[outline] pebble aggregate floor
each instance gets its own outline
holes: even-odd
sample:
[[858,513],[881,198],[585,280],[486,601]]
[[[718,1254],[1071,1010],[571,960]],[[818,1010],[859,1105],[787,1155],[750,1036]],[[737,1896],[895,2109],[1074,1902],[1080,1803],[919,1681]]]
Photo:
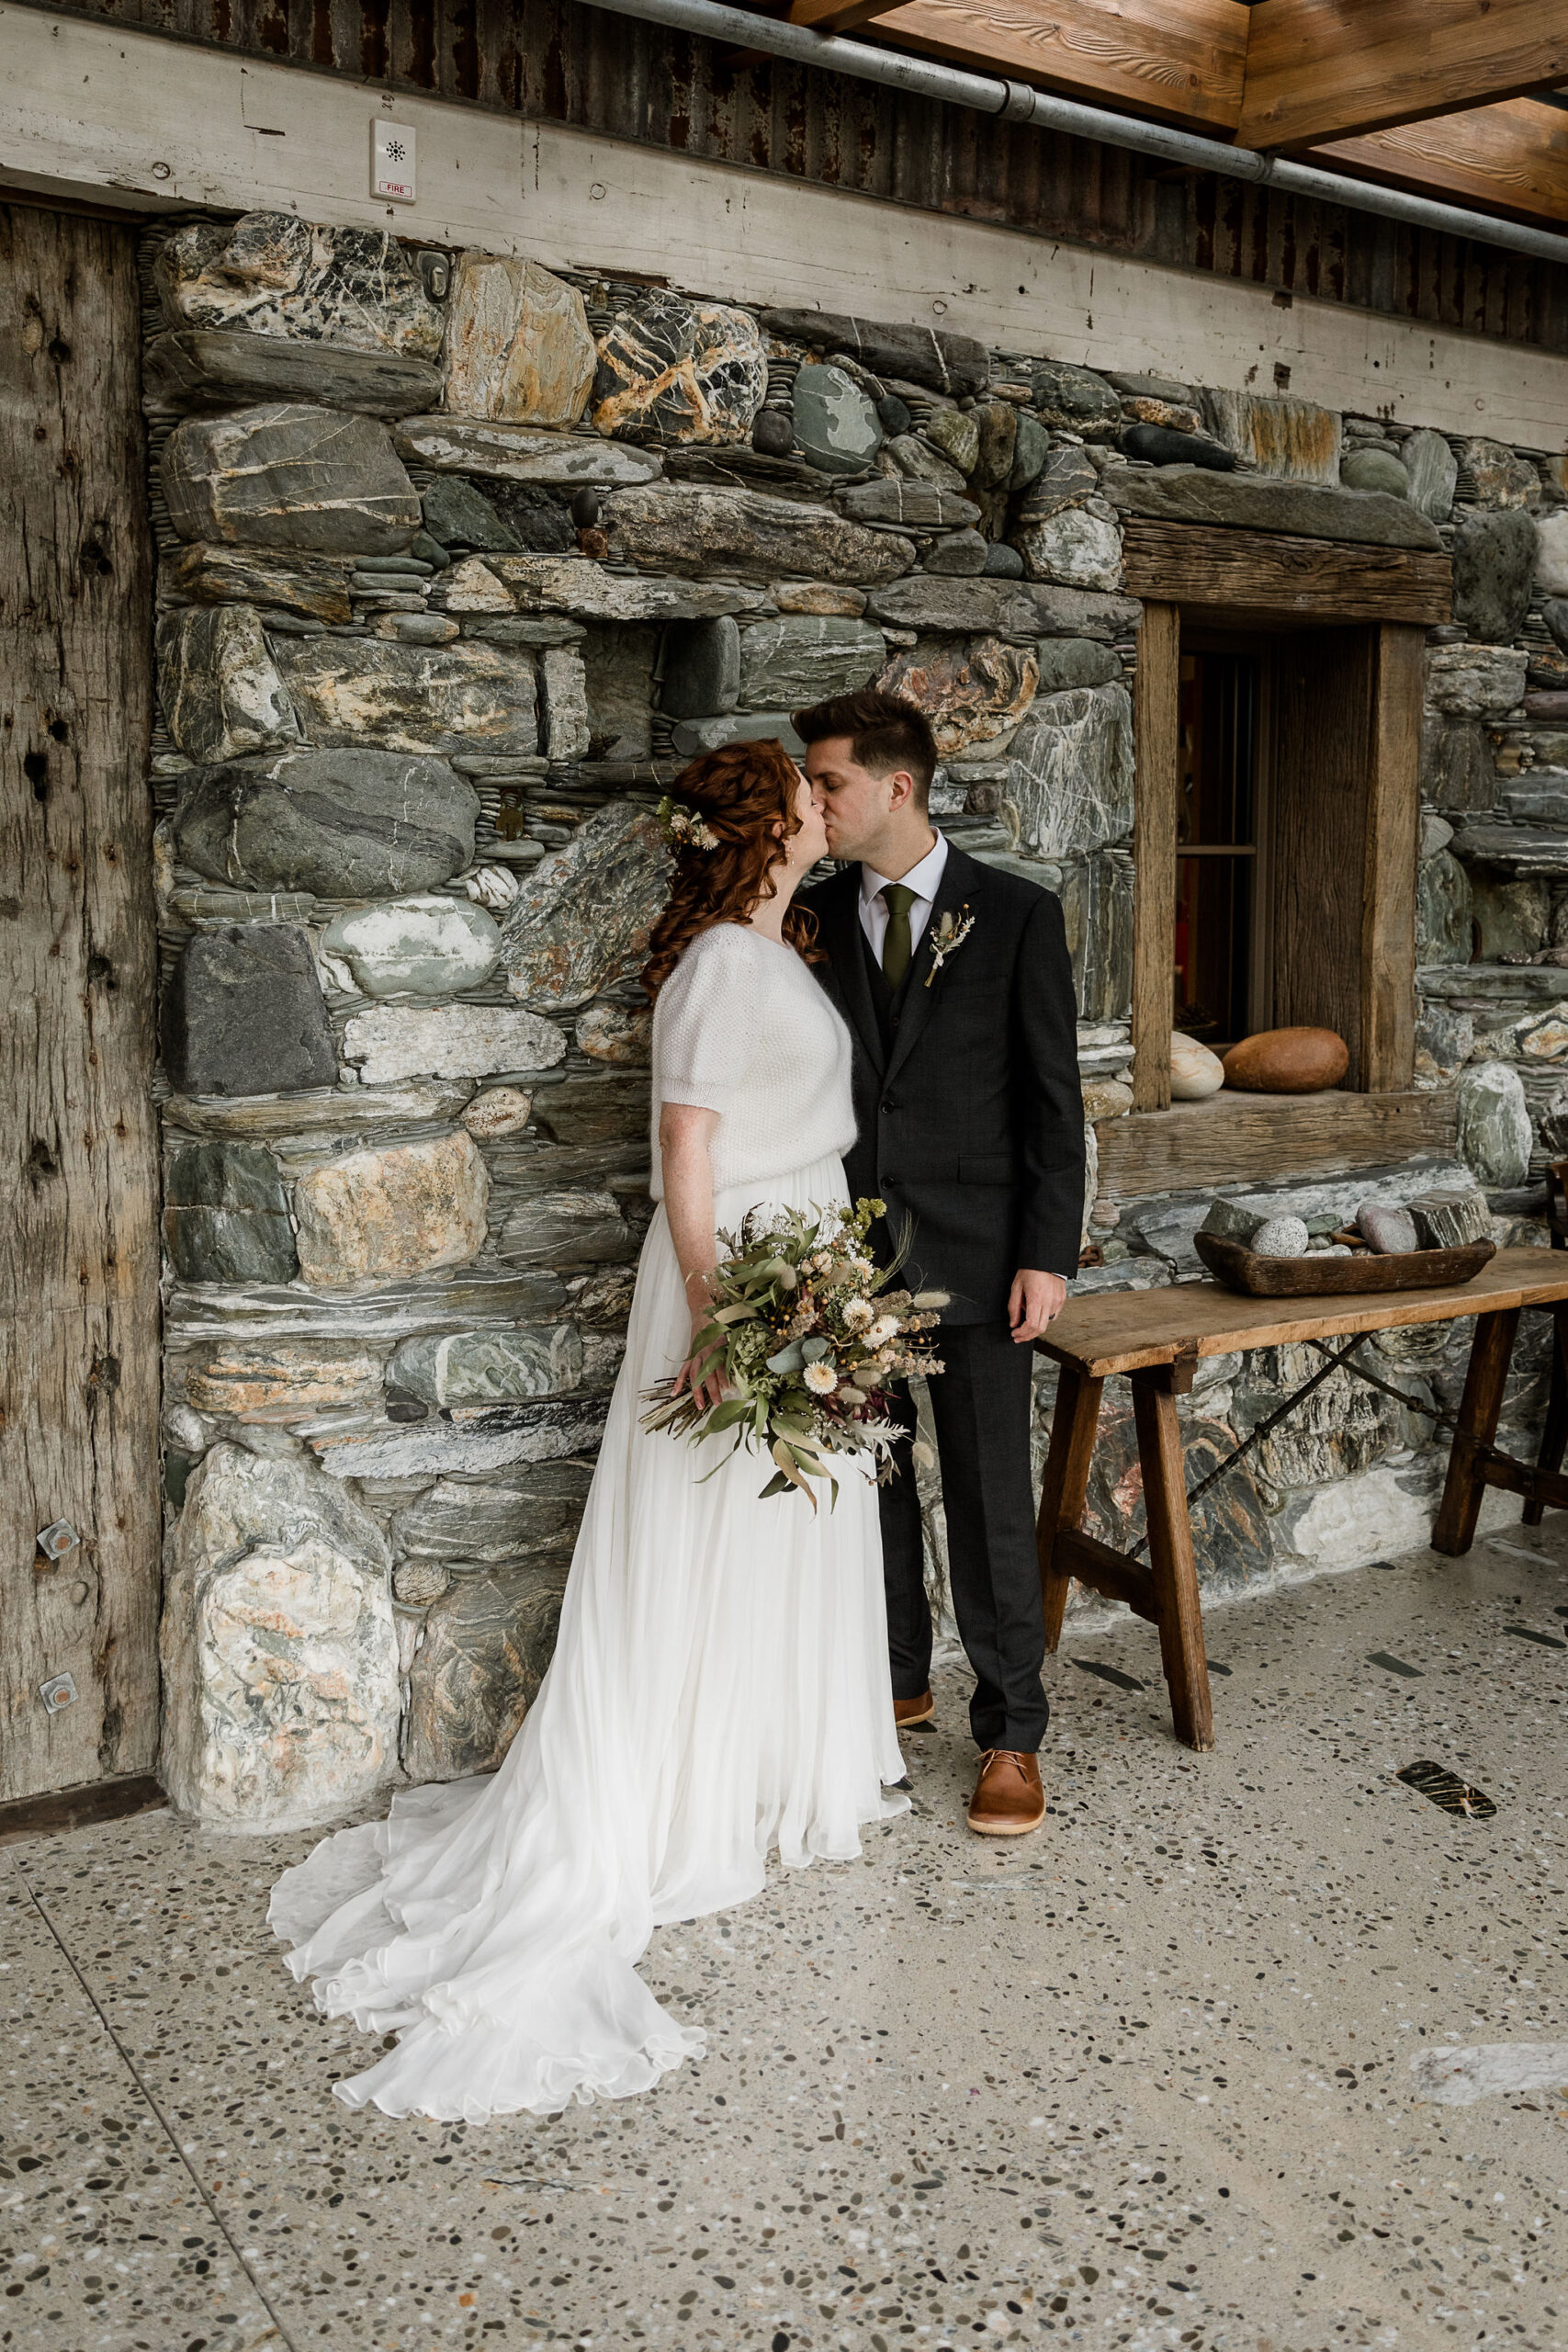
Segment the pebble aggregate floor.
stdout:
[[[1568,2346],[1568,2088],[1506,2092],[1462,2107],[1422,2099],[1411,2060],[1431,2047],[1568,2041],[1563,1702],[1568,1694],[1568,1521],[1540,1532],[1501,1527],[1460,1563],[1427,1552],[1210,1612],[1219,1748],[1196,1758],[1172,1743],[1153,1629],[1131,1621],[1069,1639],[1047,1670],[1055,1712],[1043,1760],[1052,1812],[1040,1836],[1003,1846],[970,1837],[961,1820],[972,1766],[959,1673],[941,1677],[936,1728],[906,1738],[916,1812],[869,1835],[861,1862],[782,1875],[746,1910],[658,1934],[645,1967],[660,1996],[706,2022],[711,2053],[639,2101],[477,2129],[349,2114],[327,2092],[367,2045],[315,2015],[264,1926],[268,1883],[312,1838],[220,1839],[159,1814],[1,1850],[0,2346],[19,2352],[382,2352],[540,2343],[678,2352],[935,2352],[997,2344],[1326,2352],[1350,2346]],[[1496,1801],[1494,1819],[1455,1818],[1392,1776],[1419,1758],[1448,1765]]]

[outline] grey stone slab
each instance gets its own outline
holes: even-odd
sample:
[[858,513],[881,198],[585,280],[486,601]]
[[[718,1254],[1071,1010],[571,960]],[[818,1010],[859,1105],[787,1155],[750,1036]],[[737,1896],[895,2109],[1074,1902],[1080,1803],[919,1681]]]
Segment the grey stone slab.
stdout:
[[887,650],[882,631],[862,619],[789,616],[750,623],[739,636],[738,700],[748,708],[795,708],[872,682]]
[[1134,874],[1131,860],[1125,854],[1101,854],[1068,863],[1064,869],[1059,893],[1073,969],[1079,1019],[1089,1021],[1120,1021],[1127,1018],[1131,1004],[1133,954]]
[[1454,720],[1429,712],[1423,721],[1421,761],[1421,787],[1424,798],[1441,809],[1457,812],[1487,810],[1494,805],[1499,783],[1489,734],[1478,719]]
[[870,590],[866,616],[873,620],[913,629],[995,635],[1033,639],[1041,628],[1035,602],[1030,590],[1001,581],[919,573]]
[[1134,634],[1140,622],[1142,608],[1137,600],[1121,595],[1055,583],[1030,582],[1025,590],[1034,608],[1036,631],[1043,635],[1085,638],[1106,643]]
[[434,363],[441,356],[444,315],[430,299],[408,249],[385,230],[325,226],[283,211],[257,211],[231,222],[199,220],[183,224],[158,248],[153,277],[171,326],[243,330],[299,342],[326,344],[373,354],[395,353]]
[[191,1094],[242,1095],[329,1085],[337,1078],[337,1056],[307,935],[294,925],[219,926],[188,939],[166,990],[164,1010],[164,1057],[172,1084]]
[[462,615],[566,612],[594,623],[660,623],[745,612],[763,602],[761,589],[698,579],[632,576],[609,571],[593,558],[546,555],[471,558],[457,564],[439,585],[442,608]]
[[1457,854],[1478,865],[1492,865],[1523,875],[1568,876],[1568,831],[1556,831],[1535,826],[1471,825],[1465,826],[1455,834],[1454,850]]
[[558,1568],[484,1569],[459,1577],[429,1611],[409,1677],[409,1711],[404,1737],[404,1768],[415,1782],[441,1781],[494,1769],[501,1763],[539,1689],[554,1648],[565,1579]]
[[508,1265],[574,1268],[626,1261],[636,1255],[637,1238],[623,1214],[615,1194],[606,1192],[575,1190],[538,1193],[507,1212],[494,1238],[495,1256]]
[[1410,492],[1410,477],[1402,460],[1391,451],[1376,447],[1366,447],[1348,451],[1341,459],[1339,476],[1341,485],[1351,490],[1380,492],[1408,499]]
[[521,552],[525,544],[491,502],[464,473],[440,474],[421,494],[424,526],[443,546],[450,549],[493,553]]
[[534,1399],[570,1392],[581,1385],[584,1364],[581,1337],[571,1324],[425,1335],[401,1342],[387,1366],[387,1384],[437,1407]]
[[1551,892],[1546,879],[1535,876],[1506,879],[1493,870],[1479,866],[1471,876],[1472,910],[1476,931],[1477,959],[1493,963],[1511,956],[1534,955],[1547,946],[1550,933]]
[[178,748],[196,763],[216,763],[299,740],[299,719],[265,636],[260,615],[254,606],[236,605],[182,608],[163,614],[157,626],[156,649],[159,699],[164,720]]
[[1546,824],[1568,826],[1568,767],[1538,767],[1520,776],[1506,779],[1501,792],[1502,805],[1511,819],[1524,825]]
[[439,1481],[394,1515],[389,1532],[400,1556],[421,1559],[496,1562],[569,1548],[577,1536],[592,1474],[581,1464],[561,1461],[504,1471],[481,1485]]
[[[1020,841],[1027,850],[1045,859],[1078,855],[1118,841],[1130,832],[1133,820],[1134,766],[1131,698],[1121,684],[1109,684],[1039,696],[1010,744],[1006,800],[1016,812]],[[1085,1013],[1084,1018],[1120,1017]]]
[[989,549],[988,544],[981,533],[971,528],[945,534],[931,547],[925,558],[925,569],[937,573],[962,576],[975,576],[986,572]]
[[1256,529],[1278,534],[1437,550],[1441,544],[1435,526],[1406,500],[1241,473],[1224,474],[1199,468],[1169,467],[1149,474],[1131,469],[1109,470],[1102,480],[1101,491],[1121,512],[1156,520]]
[[164,1199],[170,1205],[203,1205],[234,1211],[287,1214],[288,1201],[276,1159],[265,1146],[240,1141],[210,1140],[180,1149],[171,1154],[164,1178]]
[[162,1230],[170,1265],[177,1280],[189,1283],[289,1282],[299,1274],[299,1261],[288,1214],[218,1206],[170,1204],[163,1211]]
[[392,1343],[405,1337],[484,1322],[502,1328],[556,1316],[567,1303],[565,1286],[554,1271],[469,1267],[436,1282],[411,1281],[380,1285],[374,1293],[358,1295],[311,1295],[301,1288],[254,1284],[242,1288],[175,1290],[168,1304],[167,1327],[172,1341],[182,1346],[205,1341],[352,1340],[366,1346]]
[[244,882],[249,888],[299,889],[334,899],[396,895],[445,882],[472,863],[479,799],[474,788],[443,761],[376,751],[348,749],[289,753],[200,771],[174,820],[181,858],[214,881]]
[[572,1011],[637,975],[647,956],[649,938],[668,891],[669,856],[652,808],[621,801],[598,811],[578,829],[567,844],[527,875],[503,924],[502,961],[512,994],[540,1013]]
[[693,301],[662,288],[620,309],[599,342],[599,361],[592,393],[593,423],[602,435],[627,435],[659,444],[747,443],[767,390],[767,358],[763,337],[750,312],[716,302]]
[[1447,522],[1451,512],[1457,479],[1457,461],[1446,435],[1425,427],[1410,435],[1403,446],[1403,459],[1408,477],[1410,501],[1436,523]]
[[776,334],[805,343],[827,353],[846,353],[876,376],[930,388],[955,398],[982,391],[988,379],[988,361],[985,346],[972,337],[911,324],[876,322],[838,312],[778,308],[761,311],[761,322]]
[[1454,718],[1499,720],[1518,707],[1526,692],[1527,657],[1523,651],[1497,646],[1441,645],[1429,649],[1427,658],[1426,699],[1430,707]]
[[536,674],[527,655],[499,646],[470,642],[428,647],[379,639],[325,636],[281,643],[275,650],[277,666],[309,741],[323,750],[372,746],[403,753],[535,753],[537,749]]
[[347,623],[353,615],[348,587],[354,559],[195,542],[160,559],[160,593],[175,603],[260,605],[324,623]]
[[421,997],[442,997],[480,985],[492,968],[500,954],[500,932],[491,915],[472,902],[443,894],[421,895],[383,902],[336,916],[322,933],[322,952],[344,959],[363,994],[375,998],[410,994]]
[[672,731],[672,747],[678,758],[690,759],[736,741],[777,741],[795,759],[804,759],[806,747],[795,729],[792,712],[783,711],[739,712],[719,718],[679,722]]
[[613,760],[646,759],[651,748],[650,708],[654,696],[653,668],[660,639],[657,627],[631,625],[592,627],[582,646],[591,756]]
[[741,662],[740,634],[733,616],[725,616],[673,625],[665,632],[659,706],[670,718],[681,719],[720,715],[734,709],[740,692]]
[[408,548],[422,521],[418,498],[384,426],[367,416],[338,413],[317,405],[269,403],[216,417],[187,418],[171,434],[161,460],[161,481],[171,521],[181,538],[332,553],[392,553]]
[[1534,519],[1520,508],[1502,509],[1468,514],[1456,530],[1452,550],[1454,620],[1482,641],[1507,644],[1520,634],[1528,612],[1536,564],[1538,536]]
[[863,389],[840,368],[806,365],[797,371],[792,395],[794,438],[809,461],[829,472],[856,473],[864,470],[882,445],[885,433],[874,404]]
[[905,525],[922,529],[964,529],[976,523],[982,510],[972,501],[927,482],[886,479],[852,485],[838,494],[842,513],[857,520]]
[[1038,693],[1045,697],[1071,688],[1098,686],[1121,679],[1122,662],[1108,647],[1091,640],[1065,638],[1042,639],[1038,649]]
[[1108,435],[1122,424],[1121,401],[1105,379],[1091,370],[1071,363],[1046,361],[1035,366],[1032,377],[1032,404],[1043,424],[1081,434],[1098,432]]
[[484,421],[446,415],[406,416],[396,428],[393,443],[404,461],[433,469],[489,476],[527,485],[568,487],[642,483],[655,479],[662,469],[657,458],[595,434],[544,430],[499,419]]
[[1418,870],[1416,918],[1417,957],[1423,965],[1466,964],[1471,959],[1472,940],[1471,892],[1468,876],[1459,860],[1447,850],[1423,862]]
[[[863,585],[889,579],[913,564],[914,545],[894,532],[874,531],[829,509],[755,492],[723,491],[694,485],[670,485],[615,492],[605,503],[604,526],[614,553],[647,570],[676,573],[734,572],[770,581],[788,572],[833,584]],[[863,489],[918,490],[919,485],[865,484],[844,493],[847,500]],[[512,559],[502,576],[511,577],[518,560]]]
[[499,1407],[479,1411],[461,1424],[434,1419],[350,1437],[313,1440],[323,1467],[338,1480],[411,1476],[427,1473],[441,1476],[500,1468],[514,1464],[558,1460],[596,1447],[603,1435],[607,1405],[602,1396]]
[[1460,1156],[1483,1185],[1503,1188],[1521,1185],[1528,1175],[1533,1138],[1533,1130],[1519,1074],[1506,1064],[1493,1061],[1469,1064],[1461,1074],[1458,1085],[1458,1137]]
[[428,360],[389,350],[367,351],[332,343],[228,329],[189,329],[155,335],[145,350],[143,364],[143,398],[153,410],[202,410],[277,401],[300,401],[395,418],[428,407],[442,395],[441,369]]

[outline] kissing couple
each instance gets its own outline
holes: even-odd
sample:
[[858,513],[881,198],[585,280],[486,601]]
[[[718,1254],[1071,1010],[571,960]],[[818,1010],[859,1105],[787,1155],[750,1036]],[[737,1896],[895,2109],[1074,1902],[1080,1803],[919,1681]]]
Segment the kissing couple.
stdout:
[[[1032,1343],[1062,1305],[1079,1247],[1085,1165],[1074,992],[1058,900],[1029,882],[975,862],[933,828],[927,810],[937,751],[926,717],[908,700],[866,689],[796,713],[805,773],[776,741],[737,742],[697,759],[677,778],[674,879],[643,977],[653,1001],[653,1216],[638,1265],[626,1346],[564,1598],[557,1649],[536,1700],[495,1775],[400,1793],[387,1820],[339,1831],[277,1883],[268,1916],[321,2008],[396,2045],[334,2091],[349,2106],[470,2121],[642,2092],[705,2041],[660,2006],[635,1969],[655,1927],[733,1907],[760,1891],[772,1849],[787,1867],[857,1857],[861,1826],[907,1810],[897,1728],[931,1720],[931,1634],[908,1394],[889,1483],[846,1476],[835,1510],[761,1495],[755,1456],[672,1442],[638,1426],[645,1391],[671,1378],[716,1403],[720,1386],[693,1349],[708,1318],[720,1238],[758,1205],[803,1210],[877,1195],[896,1228],[909,1225],[919,1282],[949,1293],[930,1395],[940,1459],[954,1614],[976,1680],[969,1721],[981,1758],[967,1822],[987,1836],[1028,1833],[1045,1814],[1036,1752],[1048,1723],[1030,1458]],[[827,855],[844,867],[802,898],[798,887]]]

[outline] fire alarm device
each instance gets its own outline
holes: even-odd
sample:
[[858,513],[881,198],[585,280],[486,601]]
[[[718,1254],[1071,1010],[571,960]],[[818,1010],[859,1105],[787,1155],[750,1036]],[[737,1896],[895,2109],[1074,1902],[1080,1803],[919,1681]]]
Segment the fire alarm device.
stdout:
[[393,201],[410,203],[415,201],[415,134],[412,127],[390,120],[378,119],[372,121],[371,180],[373,196]]

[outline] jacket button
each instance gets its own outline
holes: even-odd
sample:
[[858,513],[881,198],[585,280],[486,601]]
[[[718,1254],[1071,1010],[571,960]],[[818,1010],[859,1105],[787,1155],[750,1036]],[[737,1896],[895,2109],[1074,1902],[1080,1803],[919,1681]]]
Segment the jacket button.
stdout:
[[896,1097],[888,1095],[884,1100],[881,1105],[881,1109],[884,1114],[893,1114],[897,1108],[897,1102]]
[[897,1186],[900,1180],[897,1175],[891,1171],[883,1171],[882,1183],[888,1186]]

